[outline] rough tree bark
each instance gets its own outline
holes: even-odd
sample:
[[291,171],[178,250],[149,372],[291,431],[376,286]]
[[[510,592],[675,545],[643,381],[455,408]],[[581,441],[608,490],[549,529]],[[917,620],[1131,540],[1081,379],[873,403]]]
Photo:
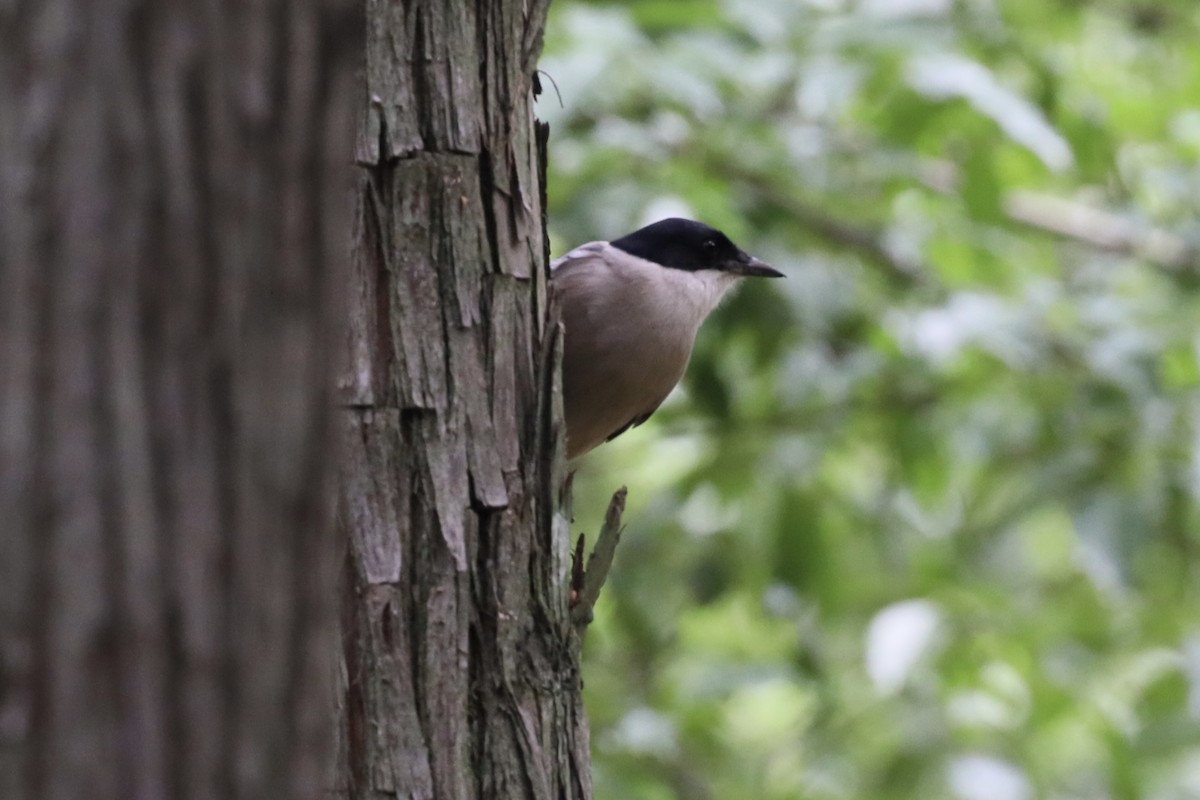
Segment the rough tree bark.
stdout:
[[362,7],[353,1],[12,0],[0,3],[0,797],[11,800],[167,798],[317,798],[328,792],[333,736],[329,707],[336,622],[337,552],[331,530],[332,357],[341,318],[336,300],[345,281],[356,70],[362,47]]
[[570,554],[560,504],[562,449],[555,422],[557,328],[549,322],[538,130],[533,119],[531,86],[549,0],[452,0],[402,3],[368,0],[367,99],[357,156],[360,167],[348,369],[342,380],[344,468],[338,519],[349,541],[342,620],[344,656],[339,793],[346,797],[573,800],[590,797],[587,733],[580,697],[578,645],[566,604]]

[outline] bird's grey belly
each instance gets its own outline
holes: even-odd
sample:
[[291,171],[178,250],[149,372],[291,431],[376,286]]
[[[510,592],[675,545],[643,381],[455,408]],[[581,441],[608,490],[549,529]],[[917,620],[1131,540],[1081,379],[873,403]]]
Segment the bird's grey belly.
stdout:
[[652,413],[682,377],[691,349],[692,336],[644,334],[638,338],[628,335],[614,336],[607,342],[581,341],[581,335],[572,336],[569,321],[565,332],[564,385],[564,409],[568,434],[568,457],[574,457],[591,449],[634,421]]

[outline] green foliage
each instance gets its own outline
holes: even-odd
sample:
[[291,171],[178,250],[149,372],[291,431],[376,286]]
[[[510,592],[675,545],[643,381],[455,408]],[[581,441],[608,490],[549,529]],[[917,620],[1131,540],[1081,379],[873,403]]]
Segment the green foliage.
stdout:
[[585,671],[599,798],[819,799],[1200,798],[1200,301],[1200,7],[1192,0],[810,0],[590,3],[556,0],[542,66],[562,92],[563,109],[548,82],[538,113],[551,122],[550,194],[554,252],[676,212],[704,219],[788,273],[788,280],[748,285],[705,325],[686,382],[648,424],[587,457],[576,482],[576,519],[594,531],[612,488],[630,484],[628,527],[587,643]]

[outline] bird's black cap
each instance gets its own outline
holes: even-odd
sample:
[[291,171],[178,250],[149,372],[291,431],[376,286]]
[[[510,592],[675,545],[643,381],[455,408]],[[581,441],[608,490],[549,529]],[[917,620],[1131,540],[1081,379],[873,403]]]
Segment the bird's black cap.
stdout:
[[669,268],[691,271],[710,269],[750,276],[779,277],[783,274],[742,251],[722,232],[700,222],[679,218],[669,218],[651,224],[611,242],[611,245],[629,254]]

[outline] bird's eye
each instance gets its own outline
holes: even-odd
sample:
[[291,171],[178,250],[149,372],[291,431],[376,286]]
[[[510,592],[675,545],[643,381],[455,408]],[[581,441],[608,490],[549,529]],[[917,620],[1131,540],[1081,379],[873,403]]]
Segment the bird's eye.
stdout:
[[717,243],[712,239],[704,241],[703,245],[702,245],[706,252],[711,253],[717,251]]

